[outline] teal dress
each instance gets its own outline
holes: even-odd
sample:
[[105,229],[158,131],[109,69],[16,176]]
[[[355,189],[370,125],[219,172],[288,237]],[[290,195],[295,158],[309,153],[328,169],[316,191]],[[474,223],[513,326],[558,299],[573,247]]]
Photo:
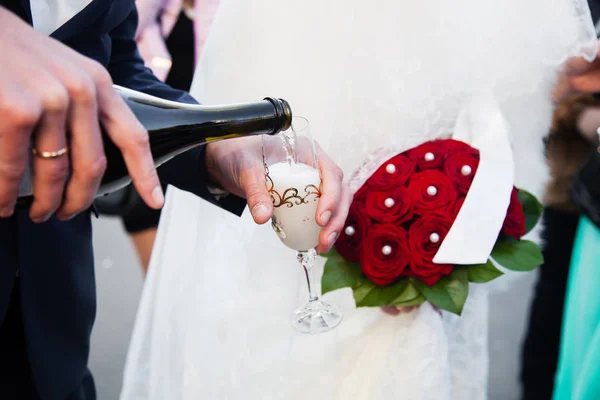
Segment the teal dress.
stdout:
[[568,284],[558,369],[557,370],[553,400],[600,400],[600,229],[583,216],[580,222],[574,246]]

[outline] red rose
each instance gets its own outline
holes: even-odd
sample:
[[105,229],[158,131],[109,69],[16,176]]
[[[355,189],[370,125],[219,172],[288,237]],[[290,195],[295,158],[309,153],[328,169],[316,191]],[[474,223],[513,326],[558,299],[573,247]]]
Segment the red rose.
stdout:
[[366,195],[365,210],[367,216],[381,223],[392,223],[399,224],[411,220],[412,216],[412,204],[411,199],[406,188],[402,186],[399,186],[388,192],[383,191],[373,190],[369,191]]
[[441,169],[447,152],[443,140],[432,141],[427,142],[409,151],[408,154],[409,158],[415,161],[420,170]]
[[416,277],[430,286],[438,282],[442,276],[450,274],[453,269],[453,265],[445,264],[434,264],[433,260],[442,242],[446,236],[453,222],[453,218],[449,214],[434,213],[415,221],[411,226],[409,230],[409,246],[411,258],[410,265],[410,270],[404,275]]
[[456,202],[458,195],[453,183],[448,177],[441,172],[433,170],[434,171],[426,171],[415,174],[411,179],[409,183],[408,189],[413,202],[413,209],[414,213],[421,216],[429,213],[452,208]]
[[369,231],[367,236],[363,242],[361,252],[361,267],[363,272],[367,278],[377,285],[384,286],[395,282],[402,274],[406,268],[409,262],[409,255],[406,231],[402,228],[392,224],[374,225]]
[[371,224],[369,219],[366,217],[363,204],[359,202],[353,202],[350,209],[344,228],[336,242],[335,246],[339,254],[346,260],[350,262],[358,262],[360,259],[360,250],[367,231]]
[[353,197],[353,201],[357,202],[361,202],[364,203],[367,192],[368,194],[369,189],[368,185],[365,183],[364,185],[359,188],[356,192]]
[[451,180],[455,185],[460,194],[466,195],[470,187],[479,163],[479,158],[471,152],[464,151],[450,156],[446,159],[444,166],[444,172]]
[[451,156],[455,154],[465,152],[469,153],[478,159],[479,159],[479,151],[464,142],[452,139],[444,140],[444,146],[447,156]]
[[518,189],[514,187],[511,196],[510,204],[509,206],[502,230],[502,234],[518,240],[526,233],[525,218],[522,206],[518,197]]
[[383,190],[393,189],[394,187],[404,185],[414,173],[416,169],[416,162],[413,160],[401,154],[387,161],[371,176],[367,182],[367,184],[370,188],[377,189],[385,189]]

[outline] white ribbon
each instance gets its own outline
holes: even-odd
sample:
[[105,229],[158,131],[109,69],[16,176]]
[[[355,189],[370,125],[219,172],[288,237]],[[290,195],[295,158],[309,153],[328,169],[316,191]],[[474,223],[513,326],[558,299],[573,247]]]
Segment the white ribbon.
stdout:
[[506,216],[514,183],[514,167],[513,154],[509,138],[509,127],[495,99],[489,94],[475,96],[463,106],[456,121],[453,139],[459,140],[469,144],[480,151],[480,162],[472,183],[462,207],[433,260],[437,264],[447,264],[466,265],[486,263],[496,242]]

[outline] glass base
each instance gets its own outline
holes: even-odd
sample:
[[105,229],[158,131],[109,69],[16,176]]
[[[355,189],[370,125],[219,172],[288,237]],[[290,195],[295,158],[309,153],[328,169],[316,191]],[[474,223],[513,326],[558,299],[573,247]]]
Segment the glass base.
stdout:
[[292,326],[296,331],[307,334],[316,334],[326,332],[332,330],[340,324],[343,318],[343,315],[337,305],[332,305],[321,300],[314,300],[301,307],[295,311],[292,322]]

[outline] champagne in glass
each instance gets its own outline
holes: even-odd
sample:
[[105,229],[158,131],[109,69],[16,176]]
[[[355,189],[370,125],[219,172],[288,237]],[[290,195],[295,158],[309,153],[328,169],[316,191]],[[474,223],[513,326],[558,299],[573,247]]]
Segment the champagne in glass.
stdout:
[[324,302],[320,297],[320,292],[314,284],[312,269],[317,254],[315,248],[319,242],[319,235],[322,229],[316,222],[317,207],[320,196],[321,181],[314,143],[310,135],[308,121],[300,117],[292,117],[292,128],[277,136],[269,137],[263,136],[263,146],[267,184],[274,205],[272,227],[284,245],[297,251],[297,258],[305,272],[308,288],[308,302],[295,311],[292,322],[293,327],[299,332],[313,334],[329,331],[339,325],[343,317],[338,307]]
[[319,242],[319,235],[322,228],[317,224],[315,219],[320,193],[320,178],[318,170],[304,163],[300,163],[291,165],[284,161],[272,165],[268,168],[271,187],[270,193],[276,206],[274,210],[272,223],[281,240],[287,247],[300,251],[305,251],[315,248]]

